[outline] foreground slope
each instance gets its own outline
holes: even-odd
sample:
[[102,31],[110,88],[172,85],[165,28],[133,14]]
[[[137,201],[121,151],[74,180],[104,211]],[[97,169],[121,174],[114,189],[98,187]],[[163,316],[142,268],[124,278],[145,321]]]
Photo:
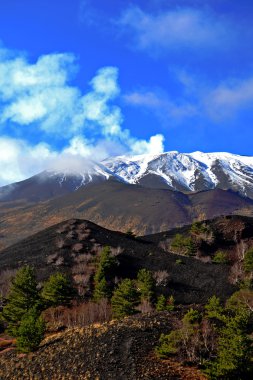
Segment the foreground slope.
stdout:
[[13,379],[52,379],[56,380],[65,379],[74,380],[78,379],[129,380],[137,380],[141,379],[150,380],[181,380],[204,380],[205,378],[199,371],[193,368],[185,367],[181,364],[166,360],[162,361],[155,357],[154,348],[158,343],[160,333],[168,333],[176,321],[176,317],[165,312],[151,315],[140,315],[119,321],[112,321],[106,324],[73,329],[50,336],[43,341],[38,351],[32,355],[19,358],[12,350],[0,353],[0,378],[4,380]]

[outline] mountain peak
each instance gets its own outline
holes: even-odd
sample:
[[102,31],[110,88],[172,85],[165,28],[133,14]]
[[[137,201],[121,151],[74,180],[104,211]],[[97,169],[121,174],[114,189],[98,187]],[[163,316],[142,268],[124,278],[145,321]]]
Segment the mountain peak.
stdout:
[[190,153],[181,153],[177,151],[170,151],[159,154],[127,155],[112,157],[100,162],[96,162],[92,160],[84,160],[74,167],[70,165],[66,168],[62,162],[58,165],[24,181],[0,188],[0,200],[19,199],[26,198],[28,192],[28,198],[43,200],[77,190],[81,187],[100,182],[113,178],[118,181],[133,184],[138,184],[145,187],[154,188],[162,188],[186,192],[193,192],[218,188],[226,190],[230,189],[238,192],[242,195],[253,198],[253,157],[236,155],[231,153],[221,152],[205,153],[198,151]]

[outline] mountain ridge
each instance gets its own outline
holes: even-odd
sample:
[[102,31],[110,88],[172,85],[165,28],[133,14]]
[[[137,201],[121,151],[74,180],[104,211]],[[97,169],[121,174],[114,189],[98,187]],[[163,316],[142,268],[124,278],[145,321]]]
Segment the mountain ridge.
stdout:
[[253,156],[242,156],[226,152],[210,153],[205,153],[197,151],[192,153],[180,153],[175,151],[155,155],[119,156],[106,159],[99,163],[89,160],[88,159],[82,170],[70,169],[49,169],[23,181],[0,187],[0,201],[11,201],[19,199],[24,199],[34,202],[42,201],[75,191],[79,188],[94,183],[99,183],[112,178],[117,181],[150,188],[161,188],[175,190],[186,193],[213,189],[218,188],[238,192],[245,197],[253,198]]

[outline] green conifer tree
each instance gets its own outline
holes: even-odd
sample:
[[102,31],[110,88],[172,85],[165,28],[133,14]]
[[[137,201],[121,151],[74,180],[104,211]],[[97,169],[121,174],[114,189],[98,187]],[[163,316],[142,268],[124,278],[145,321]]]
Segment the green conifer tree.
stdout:
[[66,275],[62,273],[56,273],[51,275],[49,279],[45,282],[42,290],[41,295],[46,307],[62,305],[69,305],[72,300],[76,294],[76,292],[70,281]]
[[154,291],[155,283],[151,272],[146,269],[142,269],[138,271],[137,278],[136,285],[137,283],[137,288],[140,294],[141,300],[145,300],[151,302],[153,298],[154,294]]
[[117,289],[115,290],[111,300],[112,306],[113,316],[117,318],[121,318],[125,316],[132,315],[136,313],[136,306],[138,305],[139,301],[139,297],[133,281],[129,279],[124,279],[119,285]]
[[111,297],[111,290],[105,278],[106,277],[102,277],[100,281],[95,284],[94,294],[93,295],[94,301],[98,302],[99,301],[102,299]]
[[44,336],[45,328],[45,324],[42,318],[39,314],[36,308],[31,308],[22,318],[17,333],[17,347],[19,351],[27,353],[33,351],[37,349]]
[[7,297],[7,302],[6,306],[4,306],[2,314],[4,318],[8,325],[8,331],[12,336],[17,336],[17,330],[19,326],[21,320],[23,316],[27,313],[29,309],[40,306],[40,300],[39,293],[37,289],[37,282],[35,276],[34,270],[29,266],[25,266],[18,271],[14,279],[13,279],[10,291]]
[[100,257],[99,263],[94,278],[95,287],[94,290],[94,300],[97,301],[101,300],[103,298],[110,298],[112,294],[112,286],[110,283],[111,278],[114,272],[114,270],[116,266],[116,257],[112,256],[110,247],[106,246],[102,251]]

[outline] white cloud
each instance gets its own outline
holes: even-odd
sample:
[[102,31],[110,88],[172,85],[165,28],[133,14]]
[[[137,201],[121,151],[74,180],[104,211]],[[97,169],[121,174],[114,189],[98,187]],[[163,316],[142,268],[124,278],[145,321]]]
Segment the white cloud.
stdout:
[[[84,167],[90,159],[99,161],[109,156],[125,153],[133,153],[137,154],[154,152],[159,153],[163,150],[163,138],[160,134],[144,140],[140,140],[131,135],[130,131],[122,127],[123,116],[120,108],[113,103],[120,93],[120,89],[118,85],[118,69],[114,67],[104,67],[99,70],[89,84],[89,90],[84,94],[77,88],[69,84],[76,70],[75,59],[71,54],[53,54],[42,56],[34,63],[30,63],[23,57],[14,58],[14,54],[9,54],[5,52],[0,57],[0,125],[6,136],[0,137],[0,185],[18,181],[51,167],[73,170]],[[35,136],[38,131],[44,131],[44,138],[47,142],[34,145],[29,142],[29,136],[31,129]],[[60,149],[56,148],[59,137],[65,142],[65,146]],[[15,128],[20,139],[15,139],[12,135],[13,131],[11,127]],[[51,145],[51,140],[55,145]]]
[[4,137],[0,137],[0,150],[1,154],[0,159],[0,185],[19,181],[45,169],[45,167],[50,160],[54,159],[57,155],[57,153],[51,150],[47,144],[41,143],[34,146],[29,145],[25,141],[11,138],[3,136]]
[[136,6],[133,6],[126,9],[119,20],[119,24],[125,32],[131,32],[134,36],[134,42],[133,46],[142,50],[149,50],[153,53],[159,51],[165,52],[167,49],[196,48],[207,49],[211,47],[216,48],[220,46],[228,46],[229,42],[229,35],[233,34],[229,25],[223,20],[219,20],[219,18],[204,10],[200,10],[193,8],[183,8],[171,9],[158,14],[148,13]]
[[0,106],[1,112],[0,121],[3,126],[8,121],[16,124],[30,126],[40,129],[47,133],[63,133],[67,136],[75,135],[95,126],[98,132],[107,135],[119,134],[121,128],[122,116],[119,108],[110,104],[119,94],[120,90],[118,86],[118,70],[114,67],[107,67],[100,69],[90,83],[91,90],[84,94],[76,87],[69,84],[76,70],[75,59],[72,54],[51,54],[40,57],[35,64],[31,64],[23,57],[9,59],[3,58],[0,62]]
[[167,123],[173,120],[174,121],[180,120],[186,117],[191,117],[197,114],[198,111],[196,105],[184,99],[179,101],[175,100],[171,100],[169,96],[164,91],[158,90],[143,90],[141,91],[136,91],[128,94],[124,96],[124,99],[127,104],[137,107],[141,107],[146,108],[150,110],[156,114],[159,118],[166,121]]
[[217,84],[211,84],[206,80],[192,76],[189,73],[182,71],[175,72],[178,82],[183,85],[182,96],[178,98],[173,98],[167,93],[157,88],[149,90],[142,89],[125,95],[124,99],[127,104],[136,107],[141,107],[150,111],[157,116],[160,121],[167,126],[181,122],[185,119],[189,119],[193,117],[205,118],[206,121],[212,121],[216,123],[234,118],[241,112],[246,111],[251,109],[253,105],[253,76],[247,78],[241,79],[236,78],[227,80]]
[[149,140],[150,141],[140,140],[133,141],[132,146],[132,153],[135,154],[149,154],[153,155],[156,154],[160,154],[164,152],[164,136],[160,134],[156,134],[158,135],[151,136]]
[[4,136],[0,138],[0,186],[23,180],[42,171],[47,169],[68,172],[81,172],[91,165],[90,161],[101,161],[110,156],[124,154],[158,154],[163,152],[164,146],[163,147],[164,137],[160,135],[151,136],[149,140],[138,140],[130,135],[126,129],[125,134],[126,140],[121,142],[117,140],[112,141],[105,139],[93,142],[81,136],[76,136],[70,140],[68,144],[60,151],[55,150],[45,143],[40,143],[36,145],[32,145],[25,141]]
[[253,77],[240,81],[236,80],[231,81],[231,80],[219,85],[214,89],[208,91],[204,99],[204,105],[206,109],[210,116],[214,119],[218,119],[229,118],[233,116],[238,112],[243,109],[253,106]]

